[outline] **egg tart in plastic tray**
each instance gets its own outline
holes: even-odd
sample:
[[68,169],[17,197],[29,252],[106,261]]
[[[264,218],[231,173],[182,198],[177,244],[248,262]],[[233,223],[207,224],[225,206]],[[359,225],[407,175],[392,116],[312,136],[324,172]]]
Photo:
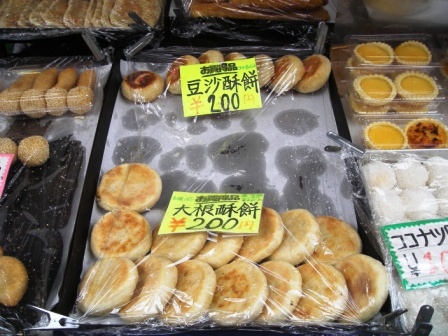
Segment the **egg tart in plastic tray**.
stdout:
[[345,40],[350,47],[350,64],[354,66],[387,66],[402,65],[412,67],[417,66],[434,65],[439,58],[431,36],[423,34],[393,34],[391,35],[355,35],[347,36]]
[[440,116],[429,116],[423,117],[417,116],[414,118],[408,118],[404,119],[396,118],[358,118],[357,123],[357,127],[353,127],[352,137],[357,139],[355,143],[361,145],[370,150],[410,150],[414,151],[427,150],[432,150],[439,151],[448,148],[448,125],[446,120]]
[[84,67],[48,67],[39,69],[21,69],[17,68],[0,71],[1,85],[0,90],[0,116],[13,117],[29,117],[35,119],[39,119],[45,117],[56,117],[70,114],[73,116],[82,116],[91,111],[94,102],[97,83],[97,74],[95,69]]
[[413,118],[417,114],[436,114],[440,113],[439,104],[447,100],[444,90],[440,73],[436,67],[428,66],[422,66],[411,68],[404,66],[391,66],[389,67],[346,67],[346,74],[349,83],[348,98],[350,108],[354,114],[371,116],[374,115],[382,115],[386,117],[393,115],[400,117],[409,117]]

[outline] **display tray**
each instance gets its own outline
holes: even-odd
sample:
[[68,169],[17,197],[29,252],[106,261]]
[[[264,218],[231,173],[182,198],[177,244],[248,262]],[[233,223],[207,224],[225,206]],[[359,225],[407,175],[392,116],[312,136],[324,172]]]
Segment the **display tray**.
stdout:
[[[407,126],[423,119],[430,120],[440,127],[441,132],[445,133],[447,105],[446,92],[446,81],[442,75],[439,50],[431,37],[425,34],[393,34],[389,35],[348,35],[343,40],[348,44],[341,50],[335,53],[335,70],[339,81],[338,88],[352,141],[357,145],[371,149],[392,149],[396,150],[407,149],[447,148],[447,143],[444,138],[441,145],[437,145],[426,140],[420,146],[414,143],[413,135],[407,132]],[[382,123],[381,127],[387,127],[389,132],[393,129],[394,135],[400,138],[398,144],[396,138],[390,143],[384,143],[384,132],[379,144],[372,140],[371,135],[366,132],[371,132],[373,126],[377,127],[378,123]],[[418,60],[403,56],[403,50],[414,55],[419,55]],[[398,47],[405,45],[399,56]],[[418,85],[424,85],[426,89],[417,89]],[[371,91],[375,86],[377,91]]]
[[11,318],[20,321],[26,326],[36,323],[39,317],[27,309],[25,305],[30,304],[51,309],[58,301],[58,295],[66,268],[68,255],[79,207],[81,196],[102,106],[104,87],[108,78],[111,64],[101,65],[91,57],[66,57],[55,59],[50,58],[4,59],[0,64],[3,72],[13,73],[37,68],[41,69],[56,64],[79,68],[88,67],[95,70],[98,79],[95,83],[95,97],[90,112],[82,116],[65,115],[57,117],[45,116],[37,120],[26,116],[1,116],[1,137],[7,137],[18,144],[21,140],[30,136],[40,135],[49,141],[49,159],[42,165],[34,167],[25,166],[18,159],[11,167],[0,202],[1,215],[0,220],[0,244],[3,248],[3,255],[18,258],[24,265],[28,274],[28,287],[18,305],[12,307],[0,306],[0,315],[6,319]]
[[[317,216],[332,216],[342,219],[353,228],[357,228],[344,159],[339,151],[325,151],[326,147],[334,144],[326,136],[327,132],[337,130],[327,85],[320,90],[309,95],[291,91],[279,96],[262,88],[263,108],[221,114],[184,118],[180,95],[174,95],[166,91],[151,103],[137,104],[124,98],[120,92],[117,97],[103,157],[100,178],[113,168],[122,164],[141,163],[149,166],[160,175],[162,183],[161,197],[151,209],[141,213],[153,230],[159,225],[173,191],[239,193],[264,193],[264,206],[280,213],[293,209],[305,209]],[[198,48],[159,49],[141,54],[131,62],[121,62],[122,78],[137,71],[151,70],[164,78],[171,63],[179,56],[187,54],[198,55],[207,50]],[[342,332],[368,328],[365,324],[328,322],[292,325],[284,321],[263,326],[248,324],[249,328],[260,330],[278,330],[299,333],[305,330]],[[244,323],[222,327],[205,319],[196,324],[166,325],[155,316],[138,325],[139,332],[151,331],[159,333],[208,330],[216,331],[247,327]],[[123,320],[118,315],[118,308],[98,318],[79,308],[78,304],[85,294],[81,294],[74,303],[71,316],[85,323],[103,324],[102,331],[113,333],[135,327],[126,320],[122,326]],[[107,212],[95,202],[90,223],[88,239],[85,243],[85,251],[80,279],[84,278],[88,269],[98,262],[91,249],[91,230]],[[231,51],[238,51],[248,56],[266,51],[240,48],[220,49],[225,54]],[[274,58],[282,56],[283,51],[269,53]]]

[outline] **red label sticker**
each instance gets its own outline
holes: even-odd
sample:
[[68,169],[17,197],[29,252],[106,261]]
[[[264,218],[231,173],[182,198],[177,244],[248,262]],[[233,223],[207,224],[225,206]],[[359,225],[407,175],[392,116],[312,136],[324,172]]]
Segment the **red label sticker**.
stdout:
[[5,186],[9,170],[13,160],[14,156],[14,154],[0,154],[0,198],[3,194],[3,191]]

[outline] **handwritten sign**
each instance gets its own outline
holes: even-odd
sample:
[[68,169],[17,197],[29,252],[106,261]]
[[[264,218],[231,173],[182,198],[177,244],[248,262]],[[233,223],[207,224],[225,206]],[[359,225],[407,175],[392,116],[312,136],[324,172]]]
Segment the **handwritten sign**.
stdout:
[[410,289],[425,288],[448,284],[448,218],[439,220],[429,220],[383,226],[381,232],[384,238],[394,264],[398,271],[403,285],[405,289]]
[[161,224],[158,233],[160,234],[187,233],[203,231],[211,231],[238,234],[258,234],[264,194],[236,194],[202,193],[173,192],[169,205]]
[[195,116],[260,108],[262,104],[258,79],[258,74],[254,57],[246,59],[216,63],[197,64],[180,67],[180,72],[182,95],[182,100],[185,117]]
[[7,178],[9,170],[13,160],[14,156],[13,154],[0,154],[0,198],[3,194],[3,193]]

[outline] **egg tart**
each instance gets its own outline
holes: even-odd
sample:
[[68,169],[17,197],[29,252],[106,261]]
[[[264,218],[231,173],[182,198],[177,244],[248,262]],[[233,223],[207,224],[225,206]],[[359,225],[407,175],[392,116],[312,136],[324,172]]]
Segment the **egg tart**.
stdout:
[[357,96],[350,94],[349,96],[349,100],[350,106],[355,113],[358,114],[385,114],[389,112],[390,108],[389,104],[378,106],[374,106],[367,104],[363,104]]
[[419,118],[421,119],[416,119],[409,122],[408,123],[405,128],[405,132],[407,139],[409,147],[413,149],[442,148],[446,148],[447,144],[448,135],[446,126],[438,120],[433,119],[429,118]]
[[433,78],[424,73],[415,71],[408,71],[398,75],[395,79],[394,82],[397,88],[397,95],[396,110],[406,110],[409,112],[415,112],[427,110],[431,102],[438,96],[439,90],[437,85]]
[[356,77],[353,83],[353,87],[355,92],[358,96],[362,103],[373,106],[380,106],[385,105],[391,102],[395,97],[397,93],[397,90],[395,85],[390,78],[380,74],[372,74],[368,75],[363,75]]
[[354,59],[354,65],[361,65],[359,64],[379,66],[389,65],[393,62],[394,58],[394,52],[391,46],[385,43],[381,42],[370,42],[366,43],[359,44],[353,49]]
[[395,55],[395,59],[397,63],[405,65],[426,65],[430,63],[432,58],[432,54],[425,44],[418,41],[411,40],[404,42],[399,45],[394,49]]
[[407,140],[406,136],[404,132],[400,127],[393,123],[389,122],[373,122],[367,126],[364,130],[364,139],[366,147],[371,149],[386,150],[394,150],[403,149],[407,147]]

